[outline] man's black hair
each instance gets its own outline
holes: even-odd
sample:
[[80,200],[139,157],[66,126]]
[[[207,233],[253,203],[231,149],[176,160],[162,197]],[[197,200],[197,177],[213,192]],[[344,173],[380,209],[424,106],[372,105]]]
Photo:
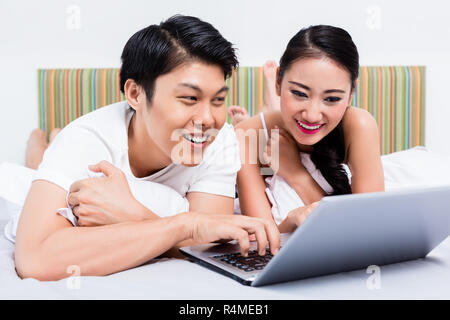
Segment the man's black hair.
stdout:
[[225,78],[231,75],[232,69],[237,67],[238,63],[233,45],[222,36],[211,24],[191,16],[175,15],[157,25],[151,25],[137,32],[129,39],[124,48],[121,56],[122,64],[120,75],[120,88],[123,93],[126,79],[132,79],[144,88],[148,102],[152,100],[155,80],[159,76],[167,73],[183,63],[190,61],[199,61],[220,66],[224,73]]

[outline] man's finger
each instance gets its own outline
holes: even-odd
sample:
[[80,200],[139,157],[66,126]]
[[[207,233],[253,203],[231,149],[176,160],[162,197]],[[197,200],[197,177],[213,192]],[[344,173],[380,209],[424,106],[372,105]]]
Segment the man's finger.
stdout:
[[72,212],[77,218],[78,220],[79,218],[79,205],[75,205],[77,206],[72,207]]
[[86,186],[88,180],[92,179],[91,178],[85,179],[84,179],[73,182],[69,189],[69,192],[72,193],[78,192],[79,190]]
[[78,192],[70,192],[68,198],[68,204],[71,206],[77,206],[81,203],[80,202],[78,198]]
[[247,256],[250,248],[250,244],[249,237],[248,233],[244,230],[240,228],[236,228],[232,234],[232,238],[238,241],[240,248],[241,253],[243,256]]
[[248,221],[246,225],[244,225],[244,228],[248,231],[246,232],[251,233],[255,235],[257,243],[258,251],[260,255],[265,255],[266,248],[268,243],[264,225],[262,222],[257,219],[253,219],[249,221]]
[[100,172],[104,174],[105,176],[109,177],[113,174],[120,170],[109,162],[105,160],[103,160],[98,163],[94,165],[90,165],[88,166],[89,170],[93,171],[94,172]]
[[[253,218],[249,217],[243,217],[244,219],[239,219],[238,223],[239,223],[242,228],[243,228],[248,232],[246,233],[255,234],[257,242],[258,250],[260,255],[264,255],[267,245],[267,237],[264,224],[262,220],[260,219]],[[240,218],[242,218],[242,217],[241,215]]]
[[264,219],[263,221],[267,238],[269,242],[270,252],[274,255],[277,253],[280,247],[280,233],[278,229],[278,228],[274,222],[270,221]]

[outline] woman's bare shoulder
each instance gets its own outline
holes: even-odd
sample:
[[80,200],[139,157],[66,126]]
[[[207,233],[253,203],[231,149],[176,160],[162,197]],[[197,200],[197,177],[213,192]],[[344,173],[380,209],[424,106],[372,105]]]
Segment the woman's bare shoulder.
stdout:
[[357,107],[349,107],[346,111],[343,118],[342,122],[344,133],[351,133],[356,131],[361,132],[361,130],[367,130],[371,131],[375,128],[377,128],[377,124],[375,118],[367,110]]
[[344,163],[348,162],[349,153],[350,153],[353,145],[361,145],[360,142],[366,145],[368,141],[378,140],[378,128],[377,123],[374,117],[367,110],[357,107],[348,107],[346,111],[342,120],[342,125],[344,137],[346,153]]

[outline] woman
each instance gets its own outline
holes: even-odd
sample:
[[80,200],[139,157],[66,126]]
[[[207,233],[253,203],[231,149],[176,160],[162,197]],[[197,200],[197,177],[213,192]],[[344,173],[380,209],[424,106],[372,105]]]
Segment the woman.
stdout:
[[[280,98],[280,111],[265,112],[239,123],[236,127],[240,142],[244,141],[250,132],[264,131],[265,135],[256,135],[257,139],[252,143],[241,145],[243,164],[237,178],[238,192],[241,211],[248,216],[270,219],[275,219],[281,232],[290,232],[300,225],[324,195],[384,191],[384,184],[377,125],[373,117],[362,109],[350,107],[358,74],[359,66],[357,49],[350,36],[345,30],[331,26],[319,25],[300,30],[290,41],[280,61],[276,81],[276,90]],[[278,187],[288,192],[292,191],[299,199],[297,207],[274,216],[275,193],[282,197],[284,192],[276,192]],[[277,173],[266,182],[260,173],[262,168],[268,165]],[[253,163],[249,159],[255,154],[266,154]],[[351,186],[347,173],[343,164],[347,164],[351,175]],[[263,145],[268,145],[264,150],[259,150]]]
[[[185,245],[227,239],[238,239],[244,255],[249,249],[249,234],[256,234],[260,254],[264,254],[268,238],[274,254],[279,246],[278,230],[264,220],[233,216],[233,207],[235,178],[240,166],[236,137],[232,127],[225,124],[226,112],[224,102],[227,91],[225,80],[237,63],[233,47],[213,26],[194,17],[175,16],[158,25],[152,25],[138,32],[131,37],[123,49],[120,82],[126,101],[107,106],[77,119],[62,130],[50,144],[38,169],[22,210],[17,231],[15,254],[16,270],[21,277],[32,277],[41,280],[54,280],[68,277],[67,268],[75,264],[81,269],[81,275],[106,275],[139,265],[181,243]],[[136,200],[138,193],[143,202],[146,196],[164,202],[159,208],[172,205],[163,194],[152,194],[151,183],[171,190],[188,200],[188,207],[169,213],[163,219],[151,209],[153,202],[146,206]],[[99,174],[100,178],[92,178],[92,174]]]

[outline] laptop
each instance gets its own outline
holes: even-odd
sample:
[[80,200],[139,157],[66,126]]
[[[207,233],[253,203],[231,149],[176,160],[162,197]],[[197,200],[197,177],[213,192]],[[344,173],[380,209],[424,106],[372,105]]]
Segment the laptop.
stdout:
[[181,252],[192,260],[204,266],[236,280],[246,285],[258,286],[366,268],[371,265],[385,265],[425,257],[430,251],[448,237],[450,229],[450,186],[373,193],[357,194],[325,197],[300,227],[290,234],[282,234],[280,251],[273,257],[267,248],[265,256],[258,256],[256,242],[252,242],[248,257],[241,256],[237,241],[232,241],[226,244],[207,244],[180,248]]

